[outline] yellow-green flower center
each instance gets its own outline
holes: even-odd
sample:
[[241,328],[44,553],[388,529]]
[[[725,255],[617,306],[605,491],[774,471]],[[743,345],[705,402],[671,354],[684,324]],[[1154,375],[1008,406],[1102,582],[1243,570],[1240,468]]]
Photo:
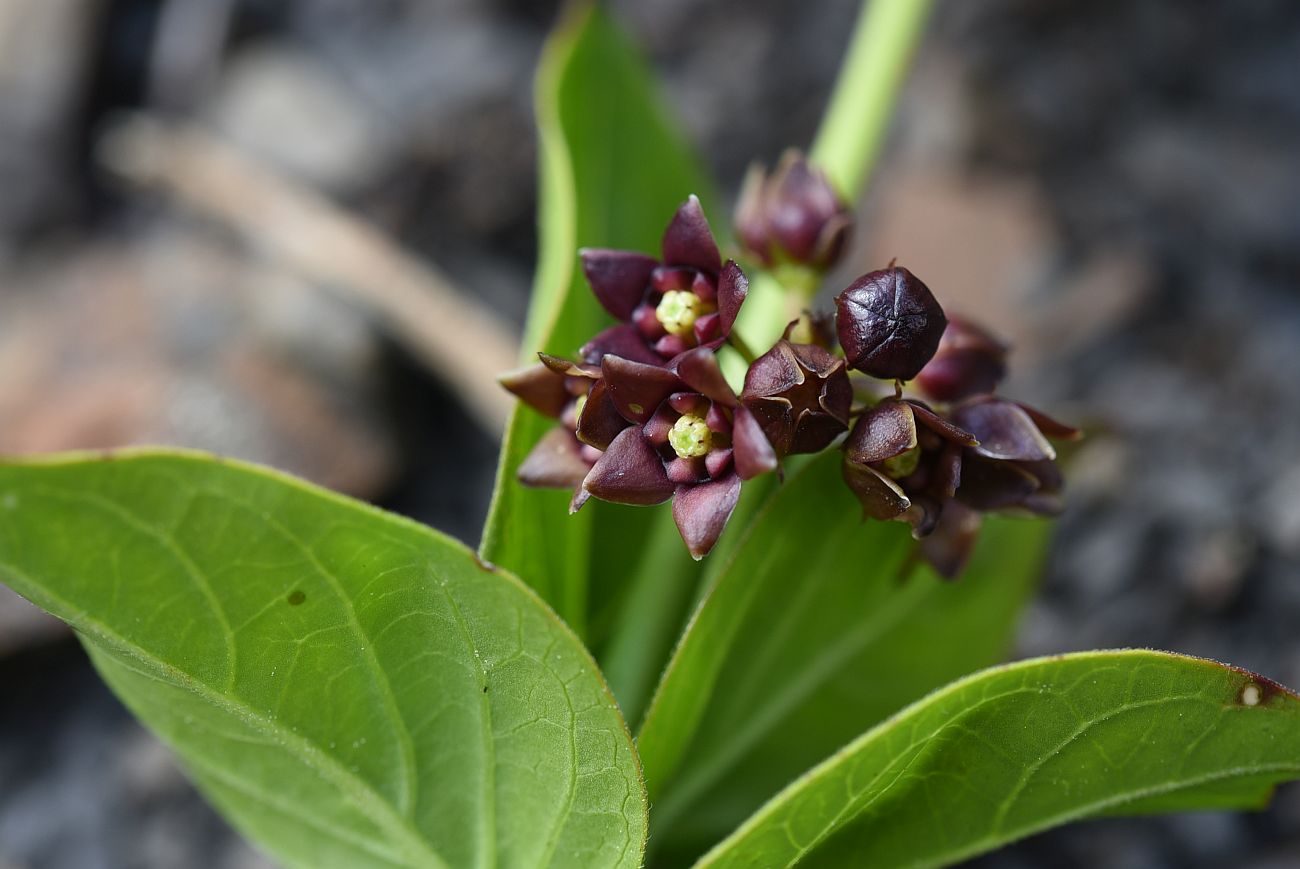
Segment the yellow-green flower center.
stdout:
[[920,446],[914,446],[904,452],[888,459],[883,462],[883,467],[887,475],[894,479],[900,479],[909,475],[916,471],[920,457]]
[[656,309],[656,317],[668,333],[679,336],[686,336],[690,334],[696,321],[705,311],[705,305],[698,295],[690,291],[680,291],[672,290],[664,293]]
[[675,423],[669,433],[669,443],[680,458],[694,458],[706,456],[711,446],[711,433],[704,419],[692,414],[684,414]]

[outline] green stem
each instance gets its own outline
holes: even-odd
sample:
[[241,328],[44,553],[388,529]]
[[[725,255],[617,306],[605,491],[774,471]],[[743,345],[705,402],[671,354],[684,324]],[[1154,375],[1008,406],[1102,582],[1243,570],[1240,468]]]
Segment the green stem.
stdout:
[[856,200],[870,175],[880,151],[909,64],[923,29],[932,0],[864,0],[832,97],[811,151],[812,161],[825,171],[832,184],[850,201]]

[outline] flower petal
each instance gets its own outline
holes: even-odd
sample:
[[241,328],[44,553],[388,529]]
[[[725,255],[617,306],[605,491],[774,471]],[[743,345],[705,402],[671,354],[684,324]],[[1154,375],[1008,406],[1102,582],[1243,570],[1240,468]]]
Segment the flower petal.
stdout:
[[706,457],[685,458],[675,457],[666,464],[666,472],[670,480],[676,484],[691,484],[703,482],[709,480],[711,476],[708,471]]
[[913,408],[909,403],[892,399],[885,399],[863,414],[856,423],[845,444],[846,455],[850,461],[862,464],[884,461],[902,454],[917,445],[917,433]]
[[1028,405],[1016,402],[1016,406],[1026,413],[1040,431],[1047,437],[1064,440],[1076,440],[1082,437],[1082,430],[1060,422],[1040,411]]
[[842,475],[846,483],[860,501],[865,516],[880,520],[890,520],[899,517],[911,506],[911,502],[899,486],[894,482],[867,465],[851,461],[846,457],[842,465]]
[[668,478],[659,455],[636,428],[627,428],[618,435],[587,474],[582,484],[584,489],[593,496],[609,502],[636,505],[649,505],[663,502],[673,495],[674,486]]
[[766,437],[758,421],[748,409],[742,405],[735,408],[733,421],[732,440],[736,470],[742,480],[747,480],[776,469],[778,463],[776,453]]
[[972,433],[980,442],[972,448],[980,455],[995,460],[1032,462],[1055,458],[1055,450],[1040,431],[1029,414],[1012,402],[989,397],[969,401],[954,409],[953,416],[955,423]]
[[710,478],[718,479],[732,467],[733,463],[734,451],[729,448],[724,449],[712,449],[705,457],[706,469]]
[[628,420],[624,418],[609,396],[607,381],[601,379],[592,385],[577,421],[576,436],[581,442],[600,450],[606,450],[615,436],[630,424]]
[[919,546],[921,554],[940,576],[946,579],[956,579],[963,571],[970,558],[982,524],[982,518],[978,512],[957,501],[949,501],[944,504],[933,532],[921,540]]
[[739,476],[732,474],[721,479],[698,484],[678,487],[673,499],[673,515],[679,531],[692,557],[698,561],[710,552],[724,529],[738,501],[741,485]]
[[707,220],[697,197],[693,194],[677,211],[665,231],[662,242],[663,263],[670,266],[688,266],[713,274],[718,274],[721,263],[721,258]]
[[678,356],[674,362],[674,367],[677,374],[687,386],[705,396],[728,407],[733,406],[737,403],[735,394],[727,382],[719,366],[714,352],[706,348],[696,348]]
[[907,403],[911,406],[918,421],[934,432],[950,442],[973,447],[978,445],[978,441],[975,435],[953,424],[937,414],[921,402],[908,399]]
[[962,476],[956,497],[972,508],[983,511],[1002,510],[1020,506],[1040,489],[1038,479],[1012,462],[987,460],[970,450],[964,457],[962,467]]
[[558,418],[566,405],[572,398],[566,387],[564,377],[557,374],[546,365],[539,363],[502,374],[498,376],[498,382],[527,405],[548,417]]
[[619,324],[600,332],[581,348],[580,355],[588,364],[599,365],[606,355],[614,355],[630,360],[650,364],[662,364],[662,357],[655,353],[635,326],[628,324]]
[[796,353],[789,341],[782,339],[767,352],[758,357],[747,369],[741,397],[743,401],[755,397],[769,397],[778,395],[800,384],[803,378],[803,374],[798,365]]
[[[580,377],[595,380],[601,376],[601,372],[598,366],[577,363],[567,359],[540,352],[538,356],[543,366],[552,372],[563,377]],[[586,390],[584,386],[578,394]]]
[[624,321],[628,320],[632,312],[645,296],[652,273],[659,264],[655,259],[644,254],[628,251],[604,249],[583,249],[579,251],[583,272],[597,299],[605,309],[617,319]]
[[718,279],[717,302],[722,334],[726,335],[730,333],[741,307],[747,296],[748,290],[748,279],[734,260],[728,260]]
[[614,355],[606,355],[601,363],[610,398],[620,414],[629,421],[642,424],[649,420],[661,403],[682,386],[681,380],[672,372],[659,366],[630,360]]
[[572,488],[580,484],[592,466],[581,457],[579,443],[572,433],[562,427],[555,427],[548,431],[520,465],[517,473],[519,481],[525,486],[543,488]]
[[827,447],[848,428],[846,424],[830,414],[810,412],[805,411],[795,423],[793,438],[789,448],[789,454],[806,454],[819,452]]

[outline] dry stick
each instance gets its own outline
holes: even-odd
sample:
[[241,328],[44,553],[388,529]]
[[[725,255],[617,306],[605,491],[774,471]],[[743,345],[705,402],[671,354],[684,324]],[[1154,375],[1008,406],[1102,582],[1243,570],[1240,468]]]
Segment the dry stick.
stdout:
[[192,126],[175,126],[139,115],[121,123],[104,137],[99,157],[110,170],[132,182],[162,189],[183,203],[238,230],[249,242],[314,285],[329,287],[373,316],[457,395],[477,422],[494,436],[502,431],[514,401],[495,381],[496,373],[517,366],[517,339],[512,329],[480,304],[454,289],[450,281],[434,268],[411,257],[378,232],[323,197],[300,186]]

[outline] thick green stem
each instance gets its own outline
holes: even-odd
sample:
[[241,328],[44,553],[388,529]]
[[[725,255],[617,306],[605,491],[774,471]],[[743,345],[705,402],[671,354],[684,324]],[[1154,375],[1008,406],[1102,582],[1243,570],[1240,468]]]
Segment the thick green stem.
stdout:
[[832,184],[850,201],[856,200],[869,177],[880,150],[911,59],[922,32],[932,0],[864,0],[832,97],[811,151],[812,161],[825,171]]

